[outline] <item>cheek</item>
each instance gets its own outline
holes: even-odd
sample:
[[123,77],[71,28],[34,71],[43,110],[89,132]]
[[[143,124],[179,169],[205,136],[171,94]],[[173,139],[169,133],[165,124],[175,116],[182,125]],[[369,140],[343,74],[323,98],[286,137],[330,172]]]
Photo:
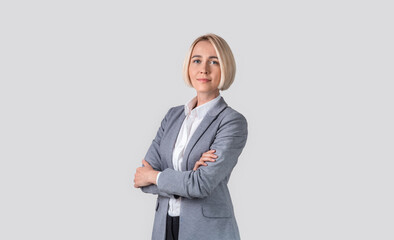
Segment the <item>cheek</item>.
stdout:
[[195,71],[194,71],[193,67],[189,67],[188,72],[188,73],[191,77]]
[[220,81],[221,76],[221,72],[220,69],[218,69],[215,74],[217,79]]

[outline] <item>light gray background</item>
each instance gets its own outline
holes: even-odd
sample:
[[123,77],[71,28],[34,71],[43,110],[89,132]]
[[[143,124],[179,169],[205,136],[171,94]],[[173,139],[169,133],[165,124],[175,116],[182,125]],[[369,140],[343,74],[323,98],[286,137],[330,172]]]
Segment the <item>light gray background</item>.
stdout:
[[393,154],[394,139],[393,116],[393,66],[394,62],[393,7],[390,1],[245,1],[234,3],[227,1],[79,1],[1,1],[0,6],[0,195],[0,239],[84,239],[149,239],[152,231],[155,197],[133,188],[132,179],[154,136],[164,115],[170,107],[183,104],[194,96],[194,90],[186,87],[181,77],[182,61],[191,42],[201,34],[212,32],[224,37],[233,49],[239,69],[233,87],[221,94],[231,106],[247,117],[250,133],[246,147],[232,176],[230,185],[242,239],[290,240],[295,239],[394,239]]

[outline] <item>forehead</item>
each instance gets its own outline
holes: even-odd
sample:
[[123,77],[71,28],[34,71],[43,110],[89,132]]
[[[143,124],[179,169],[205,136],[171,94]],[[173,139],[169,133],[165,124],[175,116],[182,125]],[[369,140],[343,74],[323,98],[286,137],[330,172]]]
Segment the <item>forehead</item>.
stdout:
[[192,53],[194,55],[205,55],[216,56],[216,52],[214,47],[209,41],[205,40],[201,41],[199,41],[194,47]]

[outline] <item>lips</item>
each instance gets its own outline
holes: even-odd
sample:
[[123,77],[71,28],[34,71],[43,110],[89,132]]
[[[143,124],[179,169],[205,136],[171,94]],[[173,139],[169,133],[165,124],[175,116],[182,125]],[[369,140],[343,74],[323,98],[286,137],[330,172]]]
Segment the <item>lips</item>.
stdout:
[[212,80],[210,80],[205,78],[196,79],[199,81],[202,82],[208,82]]

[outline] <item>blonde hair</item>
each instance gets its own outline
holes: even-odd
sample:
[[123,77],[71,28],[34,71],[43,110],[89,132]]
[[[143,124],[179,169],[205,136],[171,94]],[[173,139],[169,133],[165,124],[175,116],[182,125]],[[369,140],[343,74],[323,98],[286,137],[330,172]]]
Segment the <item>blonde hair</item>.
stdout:
[[208,41],[212,44],[215,49],[218,56],[220,67],[221,72],[221,76],[220,83],[218,87],[219,90],[226,90],[230,87],[234,80],[236,71],[236,65],[234,57],[230,48],[226,41],[224,39],[217,35],[211,33],[209,34],[203,35],[194,40],[194,42],[192,43],[183,63],[183,76],[184,80],[188,86],[193,87],[190,79],[188,69],[189,71],[190,60],[194,46],[201,41]]

